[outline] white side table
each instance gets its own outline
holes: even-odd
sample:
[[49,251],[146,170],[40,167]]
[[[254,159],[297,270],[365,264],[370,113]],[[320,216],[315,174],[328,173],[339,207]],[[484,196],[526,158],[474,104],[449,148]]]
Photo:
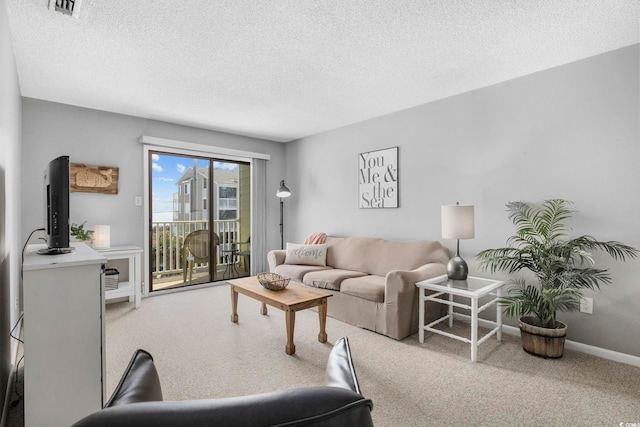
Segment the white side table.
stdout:
[[[476,363],[478,346],[496,333],[497,341],[501,341],[502,323],[502,311],[500,306],[496,303],[496,322],[486,321],[496,326],[481,338],[478,340],[478,314],[495,303],[502,295],[502,288],[506,282],[469,276],[466,281],[450,280],[445,274],[434,278],[415,283],[419,290],[419,342],[424,343],[424,331],[428,331],[463,341],[471,345],[471,361]],[[453,327],[453,307],[463,308],[470,311],[470,315],[456,313],[457,316],[471,318],[471,339],[433,328],[442,321],[449,320],[449,327]],[[431,301],[448,305],[448,314],[430,323],[425,326],[425,301]],[[469,298],[471,306],[452,301],[454,296]],[[495,297],[479,308],[479,299],[489,294]],[[448,294],[448,299],[438,298],[444,294]],[[426,296],[426,291],[436,292]]]
[[108,260],[128,259],[128,281],[118,282],[118,289],[108,290],[105,293],[105,300],[110,300],[123,297],[129,297],[129,301],[135,303],[135,309],[139,308],[141,304],[141,260],[142,248],[135,246],[114,246],[108,249],[101,249],[97,251]]

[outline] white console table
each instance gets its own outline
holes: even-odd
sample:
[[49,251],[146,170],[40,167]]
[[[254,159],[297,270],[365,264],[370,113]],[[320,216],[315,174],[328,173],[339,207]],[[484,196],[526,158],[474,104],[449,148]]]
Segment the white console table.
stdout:
[[23,262],[24,342],[24,413],[26,427],[67,427],[90,413],[101,410],[105,393],[104,332],[104,300],[102,286],[102,273],[105,257],[83,243],[74,243],[75,251],[69,254],[57,255],[40,255],[35,252],[47,245],[27,245]]
[[142,248],[135,246],[114,246],[108,249],[101,249],[97,251],[108,260],[128,259],[128,281],[118,281],[118,289],[109,290],[105,291],[105,300],[110,300],[125,297],[129,297],[129,301],[135,303],[135,309],[139,308],[141,304],[141,299],[142,283],[141,260]]

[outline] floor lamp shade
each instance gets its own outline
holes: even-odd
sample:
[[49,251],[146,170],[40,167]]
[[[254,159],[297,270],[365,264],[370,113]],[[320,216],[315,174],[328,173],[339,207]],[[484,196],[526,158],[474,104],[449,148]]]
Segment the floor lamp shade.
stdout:
[[285,198],[290,196],[292,194],[291,193],[287,186],[286,188],[285,182],[283,179],[280,184],[279,190],[277,191],[276,196],[280,198]]
[[442,238],[449,239],[456,239],[456,252],[455,257],[451,258],[447,266],[447,273],[449,278],[455,280],[466,280],[468,275],[468,267],[465,261],[459,256],[459,239],[469,239],[474,238],[475,231],[474,222],[474,205],[457,205],[442,206],[441,210],[442,226]]

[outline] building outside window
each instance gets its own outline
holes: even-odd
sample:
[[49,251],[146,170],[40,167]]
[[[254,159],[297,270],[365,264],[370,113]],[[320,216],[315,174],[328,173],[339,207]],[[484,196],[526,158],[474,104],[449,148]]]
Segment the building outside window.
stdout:
[[238,220],[237,199],[237,182],[232,184],[230,183],[222,184],[216,183],[218,187],[217,188],[217,219],[222,220]]
[[[209,220],[208,168],[198,167],[195,174],[193,166],[185,169],[181,177],[176,183],[177,191],[174,195],[174,220],[181,221]],[[214,213],[214,220],[238,220],[238,170],[215,169],[214,174],[214,198],[211,208]]]

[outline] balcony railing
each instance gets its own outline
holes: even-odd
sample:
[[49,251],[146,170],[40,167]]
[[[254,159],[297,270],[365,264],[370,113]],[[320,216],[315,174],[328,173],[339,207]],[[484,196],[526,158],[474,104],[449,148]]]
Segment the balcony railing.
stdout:
[[[186,237],[192,232],[208,228],[210,221],[200,220],[202,221],[174,221],[152,222],[152,243],[153,275],[157,278],[168,275],[182,274],[185,265],[187,260],[183,259],[183,243]],[[214,248],[217,252],[215,255],[218,266],[225,267],[229,261],[238,263],[237,257],[231,260],[221,256],[223,250],[230,250],[233,243],[239,243],[240,229],[238,220],[213,220],[213,230],[219,238],[219,245]],[[195,264],[194,268],[201,267],[207,264]]]

